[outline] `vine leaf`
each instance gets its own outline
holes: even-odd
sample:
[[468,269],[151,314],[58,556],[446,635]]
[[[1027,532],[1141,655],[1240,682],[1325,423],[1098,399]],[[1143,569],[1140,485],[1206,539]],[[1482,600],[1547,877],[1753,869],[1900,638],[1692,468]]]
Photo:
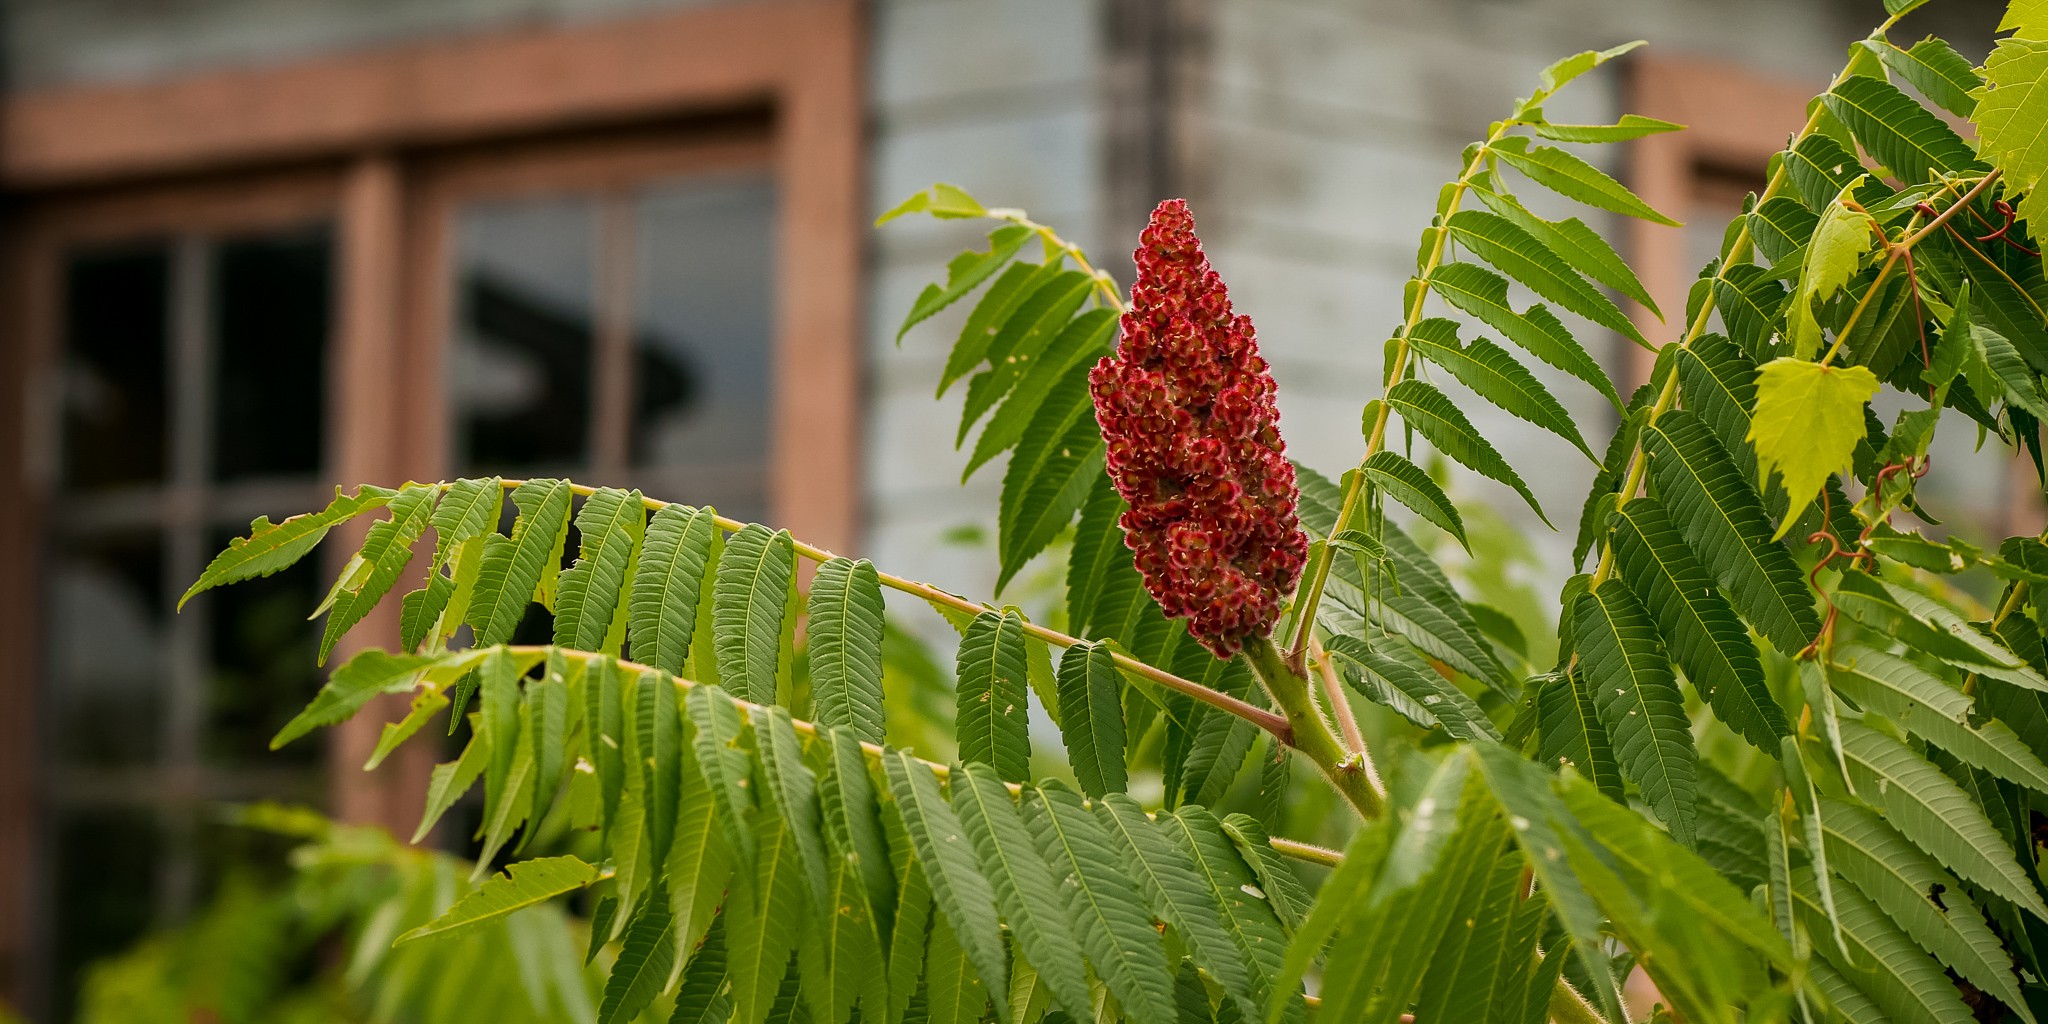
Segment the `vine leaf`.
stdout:
[[354,495],[345,495],[338,486],[333,499],[323,511],[293,516],[273,525],[265,516],[253,520],[248,536],[232,540],[227,548],[218,554],[178,600],[179,610],[195,595],[216,587],[272,574],[290,566],[314,549],[333,526],[390,504],[399,491],[364,484]]
[[1984,64],[1985,87],[1974,92],[1977,103],[1974,119],[1981,155],[2002,170],[2006,195],[2020,194],[2017,204],[2020,215],[2032,225],[2042,224],[2041,214],[2048,211],[2048,198],[2038,186],[2048,171],[2048,137],[2038,130],[2048,115],[2048,42],[2042,38],[2048,34],[2039,23],[2025,24],[2020,35],[1999,40]]
[[1831,475],[1849,470],[1856,445],[1866,438],[1864,407],[1880,386],[1870,369],[1860,366],[1836,367],[1782,357],[1763,365],[1758,371],[1755,412],[1747,439],[1756,445],[1760,491],[1773,473],[1777,474],[1791,502],[1774,539],[1788,531]]
[[1860,176],[1842,186],[1837,196],[1820,211],[1820,220],[1808,246],[1788,316],[1787,335],[1795,359],[1811,360],[1819,354],[1823,335],[1813,311],[1813,302],[1831,297],[1849,281],[1878,238],[1870,215],[1848,205],[1845,201],[1864,178]]
[[598,878],[598,869],[574,856],[556,856],[514,863],[480,887],[466,895],[434,920],[409,930],[395,940],[394,945],[401,945],[423,938],[460,931],[585,887]]
[[879,744],[884,740],[884,714],[882,704],[884,602],[876,569],[870,561],[833,558],[822,564],[814,577],[808,601],[808,646],[812,693],[819,725],[847,731],[859,740]]
[[1022,617],[1013,611],[1000,613],[982,612],[969,624],[959,646],[957,730],[961,760],[992,765],[1005,781],[1022,783],[1029,778],[1029,753],[1027,686],[1027,653]]
[[1670,829],[1673,838],[1689,847],[1695,840],[1697,814],[1696,755],[1684,704],[1654,622],[1625,583],[1612,577],[1580,599],[1573,617],[1573,641],[1598,715],[1611,736],[1623,774],[1637,783],[1654,812]]

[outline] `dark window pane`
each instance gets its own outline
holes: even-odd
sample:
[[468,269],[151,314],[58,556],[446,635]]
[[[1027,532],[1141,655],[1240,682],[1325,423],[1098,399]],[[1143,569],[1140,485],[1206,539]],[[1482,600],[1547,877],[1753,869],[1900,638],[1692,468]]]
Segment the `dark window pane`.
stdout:
[[315,475],[321,466],[327,351],[332,305],[331,234],[325,227],[279,234],[224,240],[213,249],[213,306],[217,367],[214,478],[232,480],[265,475]]
[[166,473],[168,445],[166,367],[169,252],[162,243],[74,254],[66,263],[64,288],[63,477],[69,488],[88,489],[162,481]]
[[108,766],[147,764],[156,758],[161,747],[162,716],[168,676],[163,544],[155,534],[142,532],[85,537],[61,542],[54,553],[47,657],[53,682],[49,711],[53,752],[62,764]]
[[712,504],[746,518],[766,514],[766,465],[770,451],[776,192],[767,174],[749,174],[691,179],[650,188],[638,199],[635,227],[639,245],[635,295],[633,459],[636,467],[658,471],[658,480],[686,490],[675,497],[696,504]]
[[[321,621],[306,618],[322,597],[316,559],[309,559],[277,574],[211,592],[207,725],[203,748],[208,763],[222,767],[280,768],[295,765],[317,767],[321,762],[323,730],[272,752],[268,740],[313,698],[323,674],[314,664]],[[225,547],[229,535],[216,536],[210,550]]]
[[584,463],[588,451],[591,393],[596,202],[588,198],[550,198],[473,204],[457,215],[454,272],[458,300],[449,374],[455,421],[456,464],[465,472],[569,471]]
[[51,865],[55,876],[48,911],[54,932],[53,952],[57,1013],[51,1020],[68,1020],[83,969],[95,959],[122,951],[142,935],[152,923],[157,903],[155,896],[159,856],[166,838],[153,815],[143,808],[70,810],[56,815]]

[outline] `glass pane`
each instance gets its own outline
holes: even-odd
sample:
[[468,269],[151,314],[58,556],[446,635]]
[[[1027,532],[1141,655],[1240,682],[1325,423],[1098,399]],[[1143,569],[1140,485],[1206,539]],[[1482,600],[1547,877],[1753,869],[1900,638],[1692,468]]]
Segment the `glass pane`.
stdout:
[[165,837],[154,816],[144,808],[65,811],[56,814],[51,864],[55,877],[50,899],[50,916],[54,933],[56,1020],[68,1020],[81,969],[97,958],[119,952],[137,940],[151,924],[156,907],[155,882]]
[[770,450],[776,194],[772,180],[764,173],[689,179],[648,189],[637,202],[638,273],[635,283],[635,410],[631,449],[636,467],[655,469],[688,491],[674,496],[694,504],[711,504],[747,519],[766,514],[766,466]]
[[164,548],[154,533],[132,532],[79,538],[59,543],[54,554],[47,656],[53,682],[49,715],[52,749],[61,764],[102,767],[153,763],[161,747],[169,623],[164,600]]
[[163,481],[168,461],[166,361],[169,255],[166,245],[159,243],[76,253],[66,262],[64,288],[64,349],[62,397],[64,416],[63,480],[72,489],[90,489]]
[[331,233],[324,227],[223,241],[213,249],[216,394],[214,478],[229,480],[268,475],[315,475],[321,466],[327,349],[332,319]]
[[551,197],[475,204],[460,210],[455,228],[454,284],[457,298],[449,374],[455,421],[455,463],[462,471],[519,474],[576,469],[587,458],[590,415],[597,204],[591,197]]
[[[316,559],[307,559],[280,573],[211,592],[207,732],[202,746],[208,763],[222,767],[282,768],[295,765],[316,767],[322,763],[322,731],[271,752],[267,744],[276,731],[301,710],[319,688],[323,674],[314,664],[321,621],[305,618],[322,597]],[[225,547],[231,534],[214,536],[209,551]]]

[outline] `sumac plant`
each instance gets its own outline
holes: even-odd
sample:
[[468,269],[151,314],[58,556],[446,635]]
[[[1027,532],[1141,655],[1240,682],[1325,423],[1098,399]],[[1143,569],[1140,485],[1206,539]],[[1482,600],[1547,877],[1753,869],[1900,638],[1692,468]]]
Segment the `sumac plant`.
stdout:
[[[2034,1021],[2048,1004],[2048,917],[2035,841],[2048,805],[2048,544],[2028,535],[1979,546],[1928,529],[1943,511],[1916,497],[1937,429],[1964,430],[2042,469],[2048,288],[2034,227],[2048,211],[2048,4],[2014,2],[1981,68],[1939,39],[1893,40],[1914,0],[1886,0],[1887,17],[1810,109],[1663,331],[1639,331],[1615,297],[1655,306],[1625,260],[1584,220],[1533,213],[1559,205],[1671,223],[1574,150],[1680,128],[1633,114],[1607,125],[1547,121],[1552,95],[1629,48],[1566,57],[1469,149],[1424,228],[1355,467],[1333,479],[1288,462],[1269,369],[1177,199],[1162,203],[1137,245],[1131,293],[1048,226],[938,185],[886,214],[991,221],[986,247],[961,253],[914,303],[904,332],[959,302],[968,310],[938,387],[965,389],[959,435],[968,473],[1000,466],[999,589],[1039,556],[1066,558],[1062,629],[695,506],[561,480],[470,479],[341,493],[326,510],[254,527],[211,563],[193,592],[280,570],[345,521],[381,512],[327,598],[322,657],[406,576],[398,650],[361,652],[340,667],[278,743],[357,714],[378,694],[409,694],[412,712],[386,726],[378,757],[445,717],[467,744],[432,776],[422,834],[481,780],[480,877],[545,834],[571,852],[516,861],[420,932],[437,943],[526,906],[586,888],[596,950],[616,949],[598,1020],[1003,1021],[1625,1021],[1632,976],[1674,1020]],[[1537,498],[1443,381],[1565,441],[1599,467],[1575,526],[1578,569],[1561,583],[1554,662],[1458,590],[1431,553],[1469,542],[1425,448],[1515,492],[1545,522],[1572,524]],[[884,591],[924,602],[958,628],[956,758],[948,765],[890,745],[884,694]],[[1284,787],[1289,771],[1330,795],[1308,824],[1342,851],[1288,839],[1244,792]],[[1615,332],[1657,354],[1650,382],[1625,398],[1587,350],[1593,332]],[[1034,779],[1032,697],[1062,737],[1073,784]],[[1600,394],[1618,411],[1608,438],[1570,417],[1544,378]],[[535,602],[552,614],[552,645],[509,644]]]

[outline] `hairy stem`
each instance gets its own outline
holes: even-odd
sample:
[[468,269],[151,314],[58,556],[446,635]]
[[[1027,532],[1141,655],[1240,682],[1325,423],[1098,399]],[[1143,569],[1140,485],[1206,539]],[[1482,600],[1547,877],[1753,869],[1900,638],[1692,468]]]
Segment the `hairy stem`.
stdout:
[[1314,764],[1363,819],[1377,818],[1385,808],[1384,796],[1376,786],[1377,779],[1367,770],[1364,759],[1347,752],[1314,700],[1307,677],[1295,671],[1271,638],[1258,638],[1246,643],[1241,656],[1292,726],[1294,739],[1292,746]]
[[1322,687],[1323,697],[1338,725],[1346,747],[1361,764],[1373,788],[1384,796],[1385,789],[1381,782],[1349,701],[1348,695],[1338,677],[1334,666],[1320,642],[1311,637],[1310,653],[1316,667]]
[[[1123,671],[1250,722],[1292,747],[1294,731],[1287,718],[1266,709],[1184,678],[1128,656],[1113,652],[1114,663]],[[973,616],[994,609],[927,584],[877,570],[881,585]],[[1029,635],[1063,649],[1082,644],[1084,640],[1025,621],[1023,630]],[[792,541],[796,553],[821,563],[837,557],[831,552],[801,541]],[[748,524],[721,516],[714,517],[721,530],[736,532]],[[643,496],[643,506],[658,510],[674,503]],[[572,492],[586,497],[596,492],[597,487],[570,483]],[[509,490],[526,481],[501,478],[500,485]]]

